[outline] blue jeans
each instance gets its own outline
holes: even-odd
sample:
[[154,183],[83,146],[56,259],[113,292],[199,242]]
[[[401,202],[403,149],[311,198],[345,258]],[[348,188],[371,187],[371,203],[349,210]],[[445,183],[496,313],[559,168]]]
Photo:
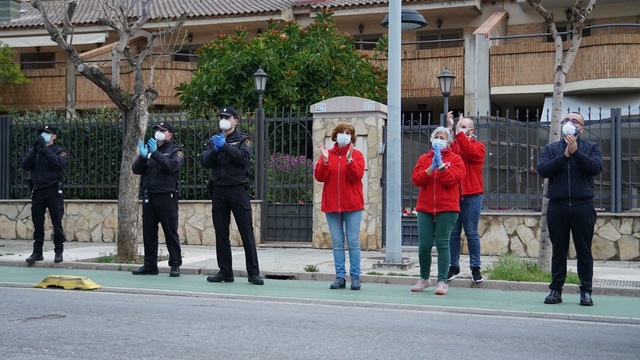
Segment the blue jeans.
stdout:
[[450,266],[459,269],[460,267],[459,263],[461,243],[460,235],[463,227],[467,238],[468,249],[470,260],[470,269],[481,268],[480,251],[480,241],[478,231],[478,225],[481,213],[482,205],[482,193],[477,195],[463,196],[460,201],[460,216],[456,222],[451,233],[450,242],[450,254],[451,252]]
[[350,275],[352,278],[360,276],[360,262],[361,254],[359,233],[363,210],[357,210],[349,212],[334,212],[326,213],[326,217],[332,240],[332,244],[335,267],[336,277],[345,278],[345,236],[348,244],[350,267]]

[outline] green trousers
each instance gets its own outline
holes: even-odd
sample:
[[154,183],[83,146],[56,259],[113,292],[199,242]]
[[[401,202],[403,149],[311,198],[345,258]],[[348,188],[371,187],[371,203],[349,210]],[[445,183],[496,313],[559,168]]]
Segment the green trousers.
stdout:
[[423,212],[417,212],[418,223],[419,245],[418,253],[419,257],[420,273],[420,277],[424,279],[429,279],[432,260],[431,249],[435,245],[437,250],[438,264],[438,271],[437,282],[443,281],[447,283],[448,268],[450,260],[450,251],[449,242],[452,229],[459,215],[459,212],[443,212],[435,214]]

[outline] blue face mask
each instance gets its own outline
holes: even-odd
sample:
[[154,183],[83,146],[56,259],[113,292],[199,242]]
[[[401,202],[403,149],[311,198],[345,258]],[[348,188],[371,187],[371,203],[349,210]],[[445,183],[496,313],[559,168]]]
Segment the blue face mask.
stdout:
[[53,135],[45,132],[44,132],[40,135],[47,144],[51,141],[52,136]]

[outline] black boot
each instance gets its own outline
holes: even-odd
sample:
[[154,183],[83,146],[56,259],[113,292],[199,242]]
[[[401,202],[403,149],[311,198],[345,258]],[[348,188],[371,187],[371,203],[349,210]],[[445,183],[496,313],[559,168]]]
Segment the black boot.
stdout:
[[562,303],[562,299],[561,295],[562,295],[561,291],[555,290],[551,290],[550,294],[545,298],[544,303],[547,304],[555,304]]
[[43,260],[43,256],[42,253],[38,253],[34,252],[26,259],[26,262],[30,265],[31,265],[37,261],[41,261]]
[[179,277],[180,275],[180,266],[178,265],[171,265],[171,268],[169,274],[170,277]]
[[133,276],[134,275],[158,275],[159,271],[157,267],[153,268],[150,267],[146,265],[144,265],[132,271]]
[[63,262],[63,254],[61,253],[56,253],[54,257],[54,263],[58,263]]

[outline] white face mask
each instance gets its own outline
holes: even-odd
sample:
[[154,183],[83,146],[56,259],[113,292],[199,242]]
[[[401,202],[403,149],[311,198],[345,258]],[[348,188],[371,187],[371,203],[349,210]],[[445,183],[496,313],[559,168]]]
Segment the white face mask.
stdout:
[[568,122],[562,126],[562,131],[565,136],[567,136],[571,135],[575,136],[577,135],[579,131],[578,130],[571,122]]
[[347,145],[351,143],[351,135],[347,134],[339,133],[336,138],[338,146],[342,148],[342,147],[346,147]]
[[231,127],[231,123],[229,120],[225,119],[220,119],[219,124],[219,126],[222,131],[226,131],[230,129]]
[[443,139],[435,139],[431,141],[433,147],[434,146],[438,146],[439,149],[444,149],[447,145],[447,141]]
[[156,131],[154,135],[154,138],[158,141],[164,141],[165,139],[165,135],[164,133],[160,131]]
[[51,141],[52,135],[48,133],[44,132],[40,135],[47,144]]

